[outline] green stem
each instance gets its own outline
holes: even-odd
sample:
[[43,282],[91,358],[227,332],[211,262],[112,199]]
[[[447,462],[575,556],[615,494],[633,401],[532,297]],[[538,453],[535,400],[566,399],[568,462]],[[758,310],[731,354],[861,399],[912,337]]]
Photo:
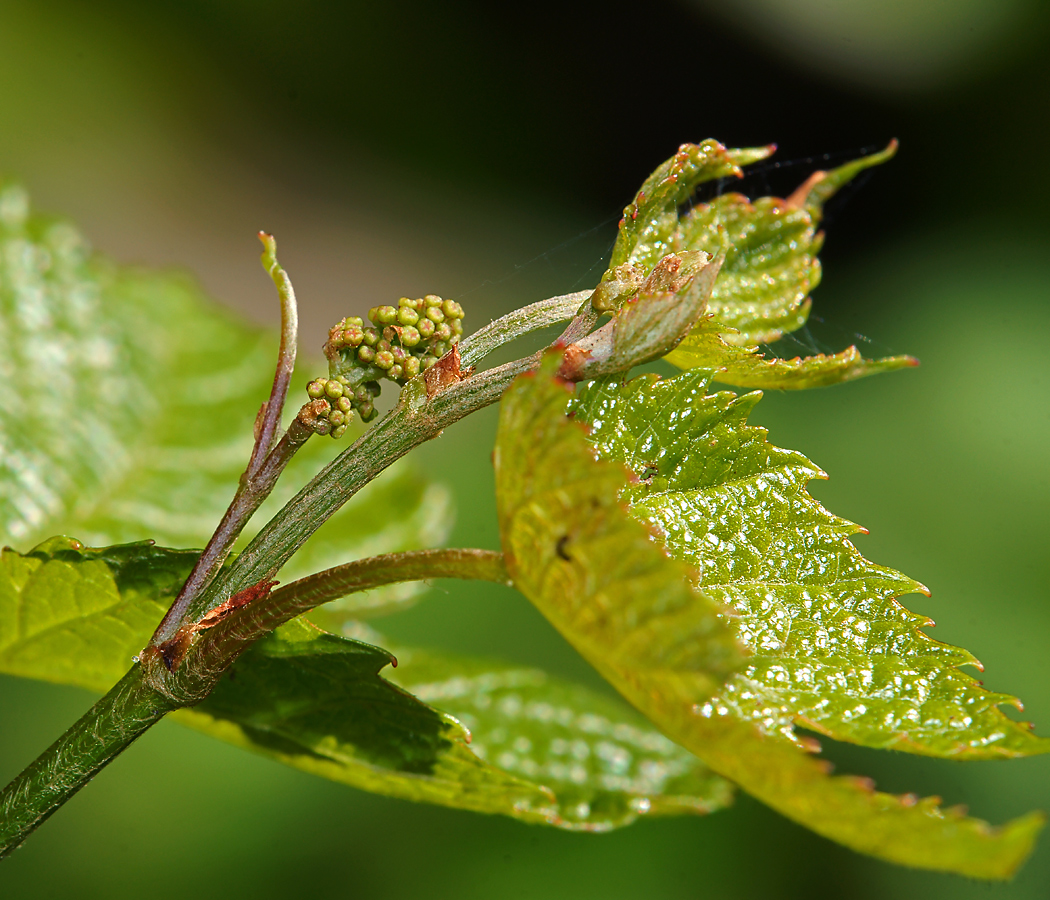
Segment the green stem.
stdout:
[[296,358],[298,317],[294,289],[288,276],[276,258],[276,244],[272,235],[258,232],[265,249],[260,260],[277,288],[281,309],[281,337],[270,398],[263,404],[256,422],[254,447],[234,497],[192,571],[150,640],[149,646],[157,646],[171,638],[184,623],[185,614],[222,565],[240,533],[273,488],[288,462],[312,434],[297,418],[278,442],[277,435]]
[[507,585],[511,583],[501,553],[486,550],[453,548],[413,551],[387,554],[358,560],[313,574],[276,589],[267,598],[260,619],[270,630],[325,603],[383,585],[440,578],[487,581]]
[[141,666],[136,665],[100,700],[68,730],[0,792],[0,860],[11,853],[41,824],[113,759],[151,726],[178,704],[146,684]]

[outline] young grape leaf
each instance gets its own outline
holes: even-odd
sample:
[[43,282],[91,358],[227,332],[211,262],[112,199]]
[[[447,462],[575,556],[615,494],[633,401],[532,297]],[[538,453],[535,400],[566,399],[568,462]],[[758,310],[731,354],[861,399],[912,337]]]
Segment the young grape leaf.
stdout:
[[[367,790],[484,811],[544,818],[550,796],[544,789],[480,761],[467,749],[464,728],[378,676],[378,671],[393,660],[383,650],[323,632],[297,620],[248,649],[202,705],[171,714],[188,725],[293,765]],[[67,538],[54,538],[23,556],[9,549],[0,557],[0,672],[105,691],[126,672],[195,562],[196,552],[160,549],[147,543],[96,549]]]
[[663,358],[682,369],[706,369],[714,380],[735,386],[774,389],[802,389],[826,386],[904,367],[916,366],[919,362],[910,356],[896,356],[873,360],[864,359],[854,345],[835,355],[819,355],[789,360],[763,357],[757,346],[740,347],[726,342],[725,328],[711,314],[702,319],[676,349]]
[[[0,536],[27,546],[51,533],[78,534],[98,546],[151,538],[172,546],[203,546],[223,513],[249,458],[255,414],[269,393],[277,342],[275,335],[242,322],[208,301],[186,276],[118,269],[90,252],[83,237],[70,225],[30,214],[26,193],[14,185],[0,185],[0,449]],[[282,575],[285,580],[353,557],[442,542],[451,517],[448,491],[425,481],[408,467],[400,465],[360,493],[308,542]],[[332,441],[313,440],[293,460],[279,486],[245,534],[245,540],[338,449]],[[260,291],[272,290],[260,272]]]
[[[771,448],[760,429],[748,429],[743,419],[759,397],[705,396],[706,378],[691,372],[665,382],[643,377],[626,384],[590,384],[572,415],[590,425],[598,463],[581,432],[565,420],[566,392],[543,376],[519,379],[505,397],[497,446],[497,489],[507,566],[516,584],[616,688],[670,736],[738,785],[789,817],[846,846],[899,863],[990,878],[1008,877],[1028,853],[1043,818],[1029,815],[999,830],[926,800],[876,793],[864,779],[833,777],[800,747],[793,733],[794,702],[812,700],[806,724],[860,743],[972,756],[1034,752],[1044,747],[995,708],[1005,697],[985,692],[953,667],[973,657],[923,637],[914,626],[927,622],[900,608],[893,597],[922,587],[905,577],[862,560],[846,539],[857,528],[824,512],[804,491],[805,481],[822,474],[800,455]],[[597,555],[563,560],[549,550],[584,517],[591,546],[611,547],[597,515],[617,470],[608,461],[625,462],[635,479],[619,478],[621,498],[671,555],[689,561],[698,604],[726,603],[741,639],[756,655],[707,700],[667,662],[662,636],[647,624],[667,609],[663,591],[634,588],[630,626],[619,642],[596,641],[591,632],[608,633],[621,606],[593,588],[623,574],[611,559],[570,582],[560,570],[581,569]],[[881,705],[882,720],[870,721],[867,704]],[[963,701],[962,719],[950,719],[956,699]],[[565,615],[584,603],[588,614]],[[629,640],[633,655],[617,652]]]
[[[395,678],[409,694],[378,675],[392,657],[374,646],[330,635],[297,619],[250,648],[202,704],[171,714],[188,726],[301,769],[366,790],[579,830],[605,830],[627,824],[643,814],[705,813],[726,805],[732,797],[727,783],[617,703],[535,671],[466,659],[449,660],[421,651],[406,652]],[[195,561],[196,552],[167,550],[145,543],[97,549],[67,538],[53,538],[24,556],[8,549],[0,556],[0,672],[105,691],[126,672]],[[468,721],[476,733],[473,749],[460,721]],[[439,701],[444,713],[425,704]]]
[[697,205],[682,215],[670,244],[675,251],[703,249],[714,253],[723,241],[723,231],[731,246],[708,307],[724,328],[726,342],[739,345],[768,343],[803,326],[808,318],[811,302],[809,296],[820,282],[821,270],[817,256],[823,244],[823,234],[816,231],[824,202],[860,172],[893,156],[894,144],[888,151],[861,158],[825,174],[805,195],[786,199],[763,197],[752,202],[740,194],[731,193]]

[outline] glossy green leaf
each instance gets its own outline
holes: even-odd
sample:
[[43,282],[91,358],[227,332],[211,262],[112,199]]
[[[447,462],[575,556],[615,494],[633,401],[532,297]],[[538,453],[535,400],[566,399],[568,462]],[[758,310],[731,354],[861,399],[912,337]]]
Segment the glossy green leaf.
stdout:
[[[669,552],[693,563],[695,594],[705,606],[720,599],[734,609],[736,630],[755,653],[744,672],[730,676],[718,695],[707,699],[659,657],[660,636],[647,624],[667,609],[664,592],[633,584],[632,625],[618,644],[593,640],[591,632],[607,633],[620,604],[591,589],[609,576],[593,571],[588,581],[552,577],[558,570],[578,567],[574,560],[552,559],[551,538],[582,515],[593,522],[602,500],[575,489],[573,461],[588,460],[583,435],[560,416],[566,399],[562,387],[543,377],[521,378],[506,395],[497,446],[511,451],[497,457],[497,481],[508,571],[521,589],[620,692],[674,740],[696,753],[715,770],[785,815],[849,847],[899,863],[989,878],[1008,878],[1030,850],[1043,818],[1034,814],[997,829],[926,800],[877,793],[865,779],[831,776],[795,740],[791,715],[783,711],[804,688],[803,670],[834,703],[836,679],[862,692],[883,675],[878,659],[863,669],[865,651],[889,655],[921,641],[926,653],[901,666],[883,701],[911,702],[937,678],[950,685],[948,700],[979,687],[952,667],[973,657],[923,638],[914,627],[924,622],[895,603],[894,595],[921,588],[914,581],[864,562],[846,540],[856,527],[830,516],[799,491],[818,471],[801,456],[769,447],[760,428],[747,431],[743,419],[759,397],[705,396],[706,379],[690,373],[665,382],[642,377],[625,385],[592,383],[572,414],[590,425],[593,445],[603,459],[586,482],[608,488],[614,471],[603,458],[627,464],[637,480],[620,477],[621,498]],[[864,733],[848,727],[867,712],[853,698],[834,724],[856,740]],[[619,645],[638,635],[657,651],[649,656],[619,653]],[[980,734],[973,755],[1011,744],[988,732]],[[946,728],[926,720],[927,733],[907,732],[911,740],[943,740]],[[950,722],[952,746],[959,747],[958,733],[973,734],[972,722]],[[1009,723],[994,707],[1003,697],[986,694],[987,714]],[[591,616],[565,617],[584,596]],[[796,644],[809,650],[792,669],[789,653]],[[889,730],[902,747],[901,730],[872,722],[868,728]],[[849,671],[835,671],[839,654],[854,661]],[[823,664],[830,678],[816,682]]]
[[711,315],[703,319],[666,359],[681,369],[706,369],[716,381],[743,387],[775,389],[801,389],[827,386],[883,372],[918,365],[917,360],[909,356],[896,356],[873,360],[864,359],[854,345],[835,355],[820,355],[789,360],[763,357],[757,346],[740,347],[726,342],[723,326]]
[[619,464],[596,461],[580,427],[564,417],[572,395],[571,385],[551,377],[560,360],[549,356],[539,372],[520,377],[504,396],[496,447],[497,499],[506,567],[516,585],[594,665],[614,681],[626,673],[649,670],[662,671],[676,692],[696,703],[713,695],[742,661],[720,605],[690,587],[688,567],[660,552],[644,526],[626,515],[617,498],[628,476]]
[[249,648],[204,702],[175,716],[196,729],[298,768],[351,786],[404,799],[436,803],[474,811],[505,814],[542,822],[549,818],[550,795],[545,789],[481,761],[467,746],[468,734],[457,721],[436,711],[377,675],[393,658],[374,647],[324,632],[297,620]]
[[[734,628],[754,654],[716,702],[732,707],[736,716],[759,723],[766,732],[791,735],[794,721],[840,740],[936,756],[981,757],[1026,755],[1050,750],[1050,741],[1035,737],[1028,726],[1005,717],[998,704],[1018,704],[1014,698],[989,691],[957,666],[977,663],[969,652],[935,641],[919,629],[931,622],[902,608],[896,597],[927,589],[910,578],[865,560],[848,538],[864,529],[827,512],[805,489],[809,479],[827,477],[803,455],[768,444],[765,429],[745,424],[760,395],[707,394],[706,374],[693,371],[667,380],[641,376],[624,385],[594,382],[586,386],[574,414],[589,424],[599,456],[625,464],[640,480],[621,493],[632,514],[654,529],[669,554],[691,565],[694,583],[734,611]],[[676,415],[657,415],[658,410],[673,410]]]
[[[171,546],[203,546],[231,499],[252,447],[252,426],[260,404],[269,396],[277,345],[276,334],[247,325],[208,301],[191,281],[182,275],[117,269],[90,252],[82,236],[70,225],[30,214],[27,197],[19,187],[0,186],[0,458],[0,537],[25,546],[55,533],[79,534],[89,543],[102,545],[150,538]],[[359,556],[442,542],[452,519],[448,491],[428,483],[408,466],[398,465],[359,494],[312,538],[280,576],[284,580]],[[244,541],[340,448],[335,442],[313,439],[292,462],[274,494],[245,533]],[[260,295],[269,300],[272,287],[260,271]],[[292,392],[288,405],[294,408],[304,394]]]
[[397,649],[399,667],[390,677],[419,699],[455,717],[472,732],[471,752],[498,768],[548,791],[552,797],[544,814],[548,823],[574,830],[601,831],[629,824],[641,815],[704,814],[726,806],[732,799],[732,787],[694,756],[673,743],[623,703],[552,677],[540,670],[515,667],[503,662],[444,656],[428,651]]

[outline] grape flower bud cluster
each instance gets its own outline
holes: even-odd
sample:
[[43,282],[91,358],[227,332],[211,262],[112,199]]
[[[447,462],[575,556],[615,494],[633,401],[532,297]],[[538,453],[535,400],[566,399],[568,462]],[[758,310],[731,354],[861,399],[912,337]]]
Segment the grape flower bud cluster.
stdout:
[[419,299],[401,298],[397,307],[386,305],[372,308],[368,314],[369,326],[359,317],[345,317],[331,329],[324,350],[329,363],[329,376],[316,378],[308,384],[309,425],[317,432],[338,438],[346,431],[356,411],[363,421],[370,421],[376,414],[374,402],[381,392],[380,379],[387,379],[401,385],[433,365],[462,338],[464,312],[459,303],[432,294]]

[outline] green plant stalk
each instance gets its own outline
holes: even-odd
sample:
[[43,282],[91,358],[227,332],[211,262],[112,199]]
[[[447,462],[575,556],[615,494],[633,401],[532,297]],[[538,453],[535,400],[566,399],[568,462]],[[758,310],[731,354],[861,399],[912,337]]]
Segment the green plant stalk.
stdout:
[[247,607],[203,633],[181,666],[170,673],[156,655],[143,657],[111,690],[0,792],[0,860],[10,854],[39,826],[137,738],[169,712],[200,702],[210,693],[221,676],[246,648],[281,624],[327,601],[392,583],[439,578],[479,579],[507,583],[501,554],[483,550],[451,549],[390,554],[360,560],[295,581],[270,594],[271,603]]
[[0,795],[0,859],[5,858],[51,815],[137,738],[178,705],[146,682],[142,668],[136,665],[98,702],[10,783]]
[[278,441],[277,435],[297,354],[298,313],[295,292],[289,277],[277,260],[275,238],[270,234],[258,232],[264,247],[261,262],[277,289],[281,311],[281,338],[270,396],[260,409],[256,420],[253,449],[232,501],[189,576],[150,640],[150,646],[156,646],[170,639],[182,625],[186,612],[219,570],[244,527],[270,493],[287,464],[313,433],[296,418]]

